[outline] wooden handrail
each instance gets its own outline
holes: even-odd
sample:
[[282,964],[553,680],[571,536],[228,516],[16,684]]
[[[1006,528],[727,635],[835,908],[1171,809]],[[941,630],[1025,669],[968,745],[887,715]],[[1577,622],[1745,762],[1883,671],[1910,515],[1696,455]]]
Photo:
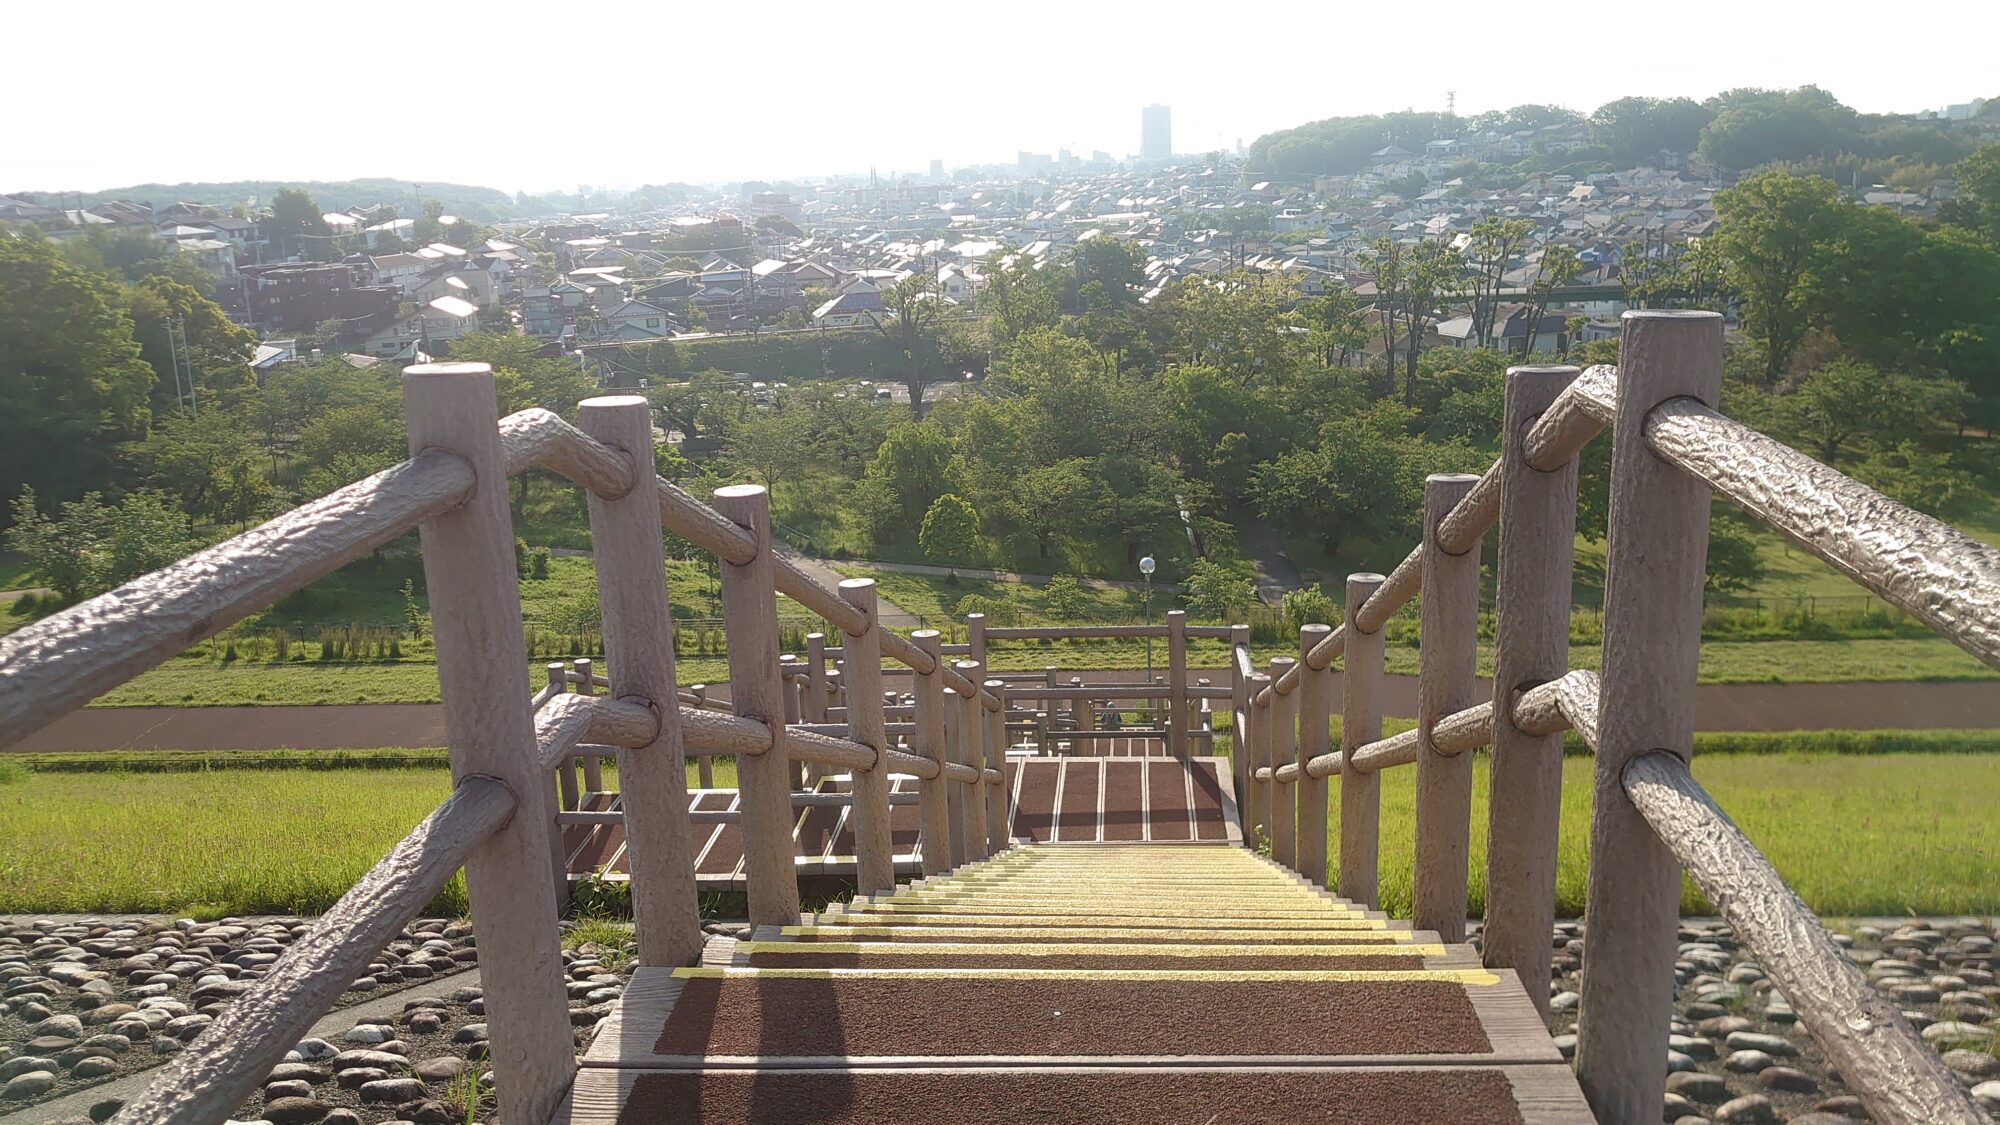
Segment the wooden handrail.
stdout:
[[645,703],[600,696],[566,694],[555,697],[535,714],[535,731],[538,747],[538,758],[543,769],[553,769],[585,742],[628,748],[644,747],[652,744],[658,736],[660,724],[658,715]]
[[1925,1043],[1892,1002],[1872,986],[1763,855],[1696,782],[1677,753],[1655,752],[1631,758],[1621,771],[1622,788],[1640,815],[1773,979],[1846,1083],[1862,1100],[1873,1120],[1886,1123],[1980,1125],[1988,1120],[1937,1053]]
[[631,459],[544,408],[530,408],[500,419],[499,426],[503,457],[508,476],[514,475],[533,465],[547,469],[580,485],[602,499],[617,500],[629,494],[636,483]]
[[16,742],[101,694],[407,533],[425,519],[459,505],[473,489],[472,464],[455,452],[433,449],[288,512],[251,530],[20,629],[0,639],[0,747]]
[[1523,442],[1523,457],[1530,467],[1546,473],[1568,462],[1611,423],[1616,400],[1618,373],[1615,366],[1597,365],[1586,369],[1571,382],[1531,427]]
[[115,1121],[151,1125],[210,1125],[225,1118],[257,1090],[271,1071],[377,955],[442,890],[475,847],[508,823],[517,805],[512,791],[498,779],[474,775],[461,780],[453,793],[314,923],[249,990],[223,1009],[187,1050],[164,1064],[143,1092],[120,1110]]
[[1932,518],[1896,502],[1841,473],[1692,399],[1678,398],[1657,405],[1644,420],[1646,441],[1662,458],[1693,475],[1790,540],[1899,609],[1913,615],[1987,665],[2000,670],[2000,551]]

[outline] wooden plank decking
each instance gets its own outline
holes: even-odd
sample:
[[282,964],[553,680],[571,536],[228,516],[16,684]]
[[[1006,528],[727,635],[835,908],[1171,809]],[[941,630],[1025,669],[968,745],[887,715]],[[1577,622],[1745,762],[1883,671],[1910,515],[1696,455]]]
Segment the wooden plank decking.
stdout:
[[[1179,841],[1240,842],[1235,797],[1224,758],[1203,757],[1185,761],[1161,757],[1027,757],[1008,760],[1005,785],[1010,799],[1010,830],[1015,839],[1030,842]],[[855,866],[851,806],[817,806],[801,809],[793,827],[800,875],[853,875]],[[566,826],[563,842],[572,879],[599,877],[615,882],[630,879],[622,824]],[[745,888],[740,824],[697,823],[693,826],[696,878],[702,890],[731,891]],[[920,873],[922,845],[917,806],[899,803],[890,809],[895,861],[900,876]],[[689,808],[702,813],[734,812],[739,807],[734,789],[692,790]],[[592,812],[623,811],[619,793],[586,793],[579,807]],[[893,793],[916,793],[917,779],[893,774]],[[844,791],[844,774],[822,780],[821,792]]]
[[810,916],[795,926],[761,928],[752,941],[713,941],[697,968],[641,968],[589,1050],[571,1095],[554,1120],[565,1125],[635,1125],[657,1121],[843,1122],[1188,1121],[1230,1123],[1324,1120],[1584,1123],[1592,1120],[1576,1084],[1512,972],[1485,970],[1467,945],[1449,945],[1326,893],[1237,845],[1147,842],[1021,845],[988,861]]

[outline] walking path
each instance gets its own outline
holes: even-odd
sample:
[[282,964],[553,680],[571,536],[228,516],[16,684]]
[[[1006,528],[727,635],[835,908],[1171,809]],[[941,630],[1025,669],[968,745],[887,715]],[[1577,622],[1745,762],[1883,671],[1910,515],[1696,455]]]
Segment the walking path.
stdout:
[[[299,706],[88,708],[73,712],[5,751],[11,753],[183,750],[357,749],[444,746],[442,709],[431,704],[371,704],[367,705]],[[2000,682],[1955,682],[1780,684],[1716,684],[1697,687],[1697,729],[1707,731],[1751,731],[2000,728]],[[1416,714],[1416,677],[1385,676],[1383,705],[1388,715],[1406,717]],[[1126,682],[1143,679],[1141,670],[1065,671],[1093,682]],[[1227,683],[1226,670],[1190,669],[1190,683],[1199,678]],[[726,699],[726,683],[715,694]]]

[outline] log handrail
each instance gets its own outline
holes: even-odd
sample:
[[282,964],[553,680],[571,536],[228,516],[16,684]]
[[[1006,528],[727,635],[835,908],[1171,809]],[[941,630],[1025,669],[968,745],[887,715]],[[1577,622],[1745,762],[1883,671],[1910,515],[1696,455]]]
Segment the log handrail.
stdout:
[[250,530],[0,638],[0,747],[19,741],[75,708],[414,529],[422,520],[459,505],[473,489],[474,471],[467,459],[448,450],[433,449],[303,505]]
[[1849,1087],[1861,1098],[1873,1120],[1886,1123],[1978,1125],[1988,1120],[1940,1057],[1915,1031],[1893,1003],[1873,987],[1764,856],[1702,788],[1677,753],[1653,752],[1628,760],[1621,774],[1623,790],[1645,821],[1766,970]]
[[1648,445],[1664,459],[1692,475],[1788,539],[1897,608],[1917,618],[1990,667],[2000,669],[2000,550],[1886,497],[1846,475],[1728,417],[1695,399],[1677,398],[1660,404],[1646,416],[1644,431]]
[[225,1118],[256,1091],[272,1070],[378,954],[448,883],[474,848],[508,823],[517,806],[513,792],[498,779],[474,775],[461,780],[452,793],[330,908],[243,995],[227,1006],[188,1048],[161,1067],[144,1091],[123,1107],[115,1120],[160,1125],[210,1125]]

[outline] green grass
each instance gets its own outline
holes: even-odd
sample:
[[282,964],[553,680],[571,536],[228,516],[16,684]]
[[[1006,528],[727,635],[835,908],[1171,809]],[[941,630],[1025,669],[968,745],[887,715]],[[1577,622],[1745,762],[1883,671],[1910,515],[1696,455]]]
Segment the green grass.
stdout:
[[[439,767],[323,769],[214,769],[161,772],[143,756],[129,756],[120,772],[67,772],[43,762],[32,772],[0,760],[0,912],[156,911],[205,917],[254,912],[313,912],[325,909],[445,796],[449,776]],[[1702,736],[1694,773],[1814,910],[1826,916],[2000,913],[2000,821],[1990,811],[2000,799],[2000,772],[1985,754],[1945,751],[1994,750],[2000,737],[1986,732],[1836,732]],[[1414,770],[1396,769],[1383,778],[1382,894],[1391,913],[1408,913],[1414,814]],[[1592,760],[1568,758],[1559,846],[1558,911],[1579,913],[1584,893]],[[1472,907],[1481,910],[1486,822],[1486,760],[1476,760],[1472,844]],[[453,914],[465,910],[462,883],[455,880],[429,909]],[[1332,786],[1330,848],[1337,869],[1338,782]],[[1690,887],[1682,902],[1688,913],[1713,912]],[[718,783],[734,781],[727,762],[719,762]]]
[[[207,918],[249,913],[317,913],[325,910],[434,808],[451,791],[448,771],[435,767],[391,769],[220,769],[180,772],[22,772],[0,773],[0,913],[159,912]],[[461,914],[466,910],[463,877],[456,877],[427,908],[432,913]],[[720,784],[733,784],[733,771],[718,770]]]
[[[1693,773],[1814,911],[1825,916],[2000,913],[2000,820],[1990,813],[2000,795],[2000,771],[1983,755],[1918,753],[1879,755],[1808,753],[1706,755],[1697,752]],[[1383,774],[1379,882],[1383,908],[1393,915],[1408,917],[1414,844],[1414,769],[1394,769]],[[1566,760],[1558,853],[1557,910],[1566,917],[1581,914],[1585,894],[1592,759],[1577,757]],[[1482,911],[1487,815],[1487,761],[1483,755],[1475,763],[1469,904],[1475,916]],[[1330,870],[1338,870],[1338,781],[1330,787]],[[1690,914],[1713,914],[1713,909],[1690,884],[1684,884],[1682,910]]]

